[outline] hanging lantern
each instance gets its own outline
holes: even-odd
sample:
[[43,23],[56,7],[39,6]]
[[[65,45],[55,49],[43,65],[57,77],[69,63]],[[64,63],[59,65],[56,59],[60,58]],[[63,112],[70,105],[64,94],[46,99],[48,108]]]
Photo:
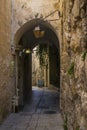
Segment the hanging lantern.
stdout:
[[37,39],[38,38],[42,38],[44,35],[45,31],[41,30],[39,26],[35,27],[34,31],[33,29],[34,35]]

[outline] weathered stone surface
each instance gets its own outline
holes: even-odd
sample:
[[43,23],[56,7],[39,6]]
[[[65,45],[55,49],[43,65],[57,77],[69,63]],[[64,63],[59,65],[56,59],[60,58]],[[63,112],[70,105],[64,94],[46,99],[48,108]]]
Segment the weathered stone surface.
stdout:
[[75,18],[78,18],[80,15],[80,1],[79,0],[75,0],[74,2],[74,6],[73,7],[72,12]]
[[63,54],[62,52],[61,58],[61,62],[62,66],[61,70],[62,68],[63,72],[66,72],[67,74],[67,70],[69,66],[68,67],[70,59],[68,56],[68,53],[64,52]]
[[[87,21],[85,9],[87,5],[86,1],[85,0],[81,1],[77,0],[73,0],[75,1],[65,2],[66,7],[65,5],[63,9],[64,24],[63,22],[64,27],[63,44],[63,54],[67,54],[65,52],[69,53],[67,52],[69,51],[70,55],[63,55],[61,67],[62,82],[61,97],[61,105],[63,113],[63,114],[67,115],[68,119],[68,122],[67,122],[69,130],[75,130],[78,128],[81,130],[86,130],[87,128],[86,124],[87,120],[87,115],[86,117],[87,109],[87,87],[87,82],[86,84],[87,78],[87,55],[85,56],[83,61],[82,55],[83,53],[84,55],[87,50],[87,26],[86,28]],[[74,73],[73,75],[69,75],[68,78],[68,83],[66,79],[67,75],[65,73],[67,70],[68,67],[65,66],[65,60],[66,58],[67,66],[71,65],[70,64],[70,62],[74,61]],[[72,17],[69,19],[70,22],[67,21],[68,17]],[[68,62],[68,58],[70,57],[70,59]],[[68,46],[69,50],[67,49]],[[68,28],[69,26],[70,28],[70,29]],[[69,36],[70,34],[70,38]],[[67,99],[66,97],[67,95]],[[68,11],[65,11],[66,10]],[[71,15],[72,13],[72,16]],[[64,58],[65,56],[65,59]],[[65,70],[66,68],[66,71]]]
[[2,119],[6,117],[6,116],[11,110],[11,99],[13,91],[12,86],[14,86],[14,83],[12,75],[11,64],[12,59],[11,56],[11,1],[5,0],[1,0],[0,3],[0,124],[2,120]]
[[83,18],[82,21],[82,26],[83,32],[86,38],[87,38],[87,17],[85,18]]

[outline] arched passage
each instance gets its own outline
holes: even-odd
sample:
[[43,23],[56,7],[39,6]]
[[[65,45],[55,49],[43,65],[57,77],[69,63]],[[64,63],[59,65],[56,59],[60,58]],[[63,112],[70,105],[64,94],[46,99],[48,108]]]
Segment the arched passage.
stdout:
[[[43,45],[46,44],[48,46],[49,50],[49,69],[50,76],[48,73],[49,77],[49,82],[57,85],[57,87],[60,87],[60,52],[59,41],[56,33],[53,27],[48,22],[44,21],[41,19],[34,19],[26,23],[19,29],[15,35],[14,42],[15,40],[16,54],[16,89],[19,89],[19,104],[22,105],[29,100],[29,97],[31,93],[32,87],[32,55],[31,53],[27,54],[26,51],[27,50],[32,52],[33,48],[39,44]],[[37,37],[34,35],[34,31],[36,27],[37,28],[39,27],[41,32],[45,31],[44,32],[44,35],[39,37]]]

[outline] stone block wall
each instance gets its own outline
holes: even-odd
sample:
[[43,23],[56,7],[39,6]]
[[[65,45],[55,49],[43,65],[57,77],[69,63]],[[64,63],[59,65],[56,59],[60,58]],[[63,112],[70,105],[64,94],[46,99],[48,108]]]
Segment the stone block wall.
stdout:
[[0,0],[0,124],[1,122],[11,110],[11,99],[13,91],[12,86],[14,86],[12,70],[13,64],[11,56],[11,0]]
[[14,37],[18,30],[19,29],[26,23],[33,19],[37,18],[46,20],[47,21],[53,25],[56,32],[57,30],[58,32],[58,28],[59,29],[57,25],[58,21],[54,21],[52,22],[48,20],[58,19],[58,14],[57,10],[56,12],[45,19],[43,19],[58,8],[56,7],[59,1],[60,0],[43,0],[45,1],[41,0],[32,0],[26,1],[28,0],[22,1],[24,0],[19,0],[17,1],[13,0],[13,37]]
[[63,8],[63,48],[61,56],[61,108],[63,115],[63,116],[65,119],[65,121],[67,117],[67,125],[69,130],[86,130],[87,128],[87,0],[64,0],[62,10]]

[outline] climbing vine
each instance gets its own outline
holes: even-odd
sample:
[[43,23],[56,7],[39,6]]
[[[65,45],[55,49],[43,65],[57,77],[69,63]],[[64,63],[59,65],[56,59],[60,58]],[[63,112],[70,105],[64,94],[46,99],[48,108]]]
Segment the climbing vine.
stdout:
[[67,115],[65,115],[65,120],[63,126],[64,130],[68,130],[67,123],[68,122]]
[[76,130],[80,130],[80,128],[81,127],[77,126]]
[[72,62],[68,70],[68,75],[70,75],[74,74],[74,62]]
[[82,59],[84,62],[87,54],[87,51],[86,51],[82,53]]
[[40,65],[42,66],[46,64],[45,61],[46,63],[46,55],[48,55],[47,49],[47,45],[45,43],[44,45],[40,44],[37,46],[36,56],[38,56]]

